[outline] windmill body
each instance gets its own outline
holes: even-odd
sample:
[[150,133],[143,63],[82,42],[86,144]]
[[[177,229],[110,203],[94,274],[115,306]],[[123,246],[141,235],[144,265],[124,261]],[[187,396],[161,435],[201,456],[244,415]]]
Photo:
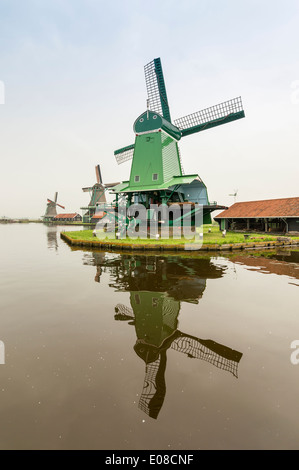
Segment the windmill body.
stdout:
[[160,57],[145,65],[145,75],[148,98],[148,109],[137,118],[134,124],[135,142],[114,152],[116,160],[119,164],[132,159],[130,179],[111,188],[116,197],[116,209],[120,197],[125,200],[128,207],[133,203],[143,204],[149,210],[151,204],[165,204],[169,206],[176,203],[181,207],[182,213],[180,218],[182,224],[183,216],[183,209],[194,213],[195,203],[203,206],[203,223],[211,223],[210,213],[215,210],[227,208],[216,203],[210,203],[206,186],[198,174],[185,175],[182,166],[179,148],[178,144],[181,138],[226,123],[239,119],[245,116],[242,106],[241,98],[236,98],[171,122],[170,113]]
[[43,222],[48,223],[46,222],[51,222],[57,214],[57,206],[63,209],[65,209],[65,207],[57,203],[58,193],[59,192],[55,192],[54,198],[53,200],[49,199],[47,199],[47,202],[46,211],[43,217]]
[[95,166],[96,175],[97,183],[90,187],[82,188],[83,192],[89,192],[90,196],[90,201],[87,207],[80,207],[83,212],[83,223],[91,223],[91,219],[95,216],[96,212],[97,211],[105,208],[106,203],[105,186],[103,183],[101,174],[100,165]]

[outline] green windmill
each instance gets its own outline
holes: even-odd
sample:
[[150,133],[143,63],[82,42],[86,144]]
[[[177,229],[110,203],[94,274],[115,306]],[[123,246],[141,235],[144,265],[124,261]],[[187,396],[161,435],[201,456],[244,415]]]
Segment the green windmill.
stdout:
[[[171,119],[161,62],[160,58],[156,58],[144,67],[148,101],[147,110],[140,115],[134,123],[135,143],[115,151],[114,154],[118,164],[133,159],[130,174],[130,179],[121,183],[112,189],[116,196],[116,209],[118,206],[120,198],[129,206],[133,203],[143,204],[149,210],[151,204],[165,204],[169,206],[177,203],[181,208],[183,218],[183,210],[192,213],[196,203],[203,205],[203,223],[211,223],[211,212],[225,207],[209,202],[207,188],[198,174],[185,175],[183,171],[178,144],[181,138],[196,133],[245,117],[240,97],[224,102],[173,121]],[[150,210],[148,218],[152,217]]]

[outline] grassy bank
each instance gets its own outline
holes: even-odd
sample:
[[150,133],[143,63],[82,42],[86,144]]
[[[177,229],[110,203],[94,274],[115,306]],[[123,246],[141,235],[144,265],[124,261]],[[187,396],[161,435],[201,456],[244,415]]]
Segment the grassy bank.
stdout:
[[[182,247],[187,244],[194,244],[194,241],[190,241],[183,238],[177,239],[159,239],[161,240],[143,238],[135,239],[128,238],[119,240],[111,238],[104,233],[100,234],[102,238],[95,237],[92,230],[85,230],[81,231],[64,232],[65,238],[70,241],[76,244],[88,245],[93,244],[93,245],[100,244],[118,246],[128,247],[139,246],[145,248],[156,247],[177,248]],[[218,226],[212,225],[204,226],[203,233],[203,247],[218,249],[219,247],[229,249],[233,246],[237,246],[241,248],[253,246],[272,246],[278,244],[277,236],[268,234],[240,233],[228,232],[224,238]],[[299,237],[293,237],[294,243],[299,242]]]

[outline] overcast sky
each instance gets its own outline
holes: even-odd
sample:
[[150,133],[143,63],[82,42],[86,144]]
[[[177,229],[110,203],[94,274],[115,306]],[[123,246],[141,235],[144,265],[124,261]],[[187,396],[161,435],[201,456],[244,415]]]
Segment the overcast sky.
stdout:
[[228,195],[238,188],[237,201],[299,196],[298,186],[299,166],[299,0],[153,0],[149,2],[134,0],[0,0],[0,216],[23,217],[39,217],[45,212],[46,200],[58,191],[58,202],[66,206],[66,212],[78,211],[89,202],[88,193],[82,193],[82,187],[95,183],[95,165],[100,163],[104,182],[122,181],[129,178],[130,162],[118,166],[113,155],[114,150],[134,142],[133,122],[146,108],[146,92],[143,66],[157,57],[161,57],[172,120],[237,96],[242,97],[246,118],[183,138],[180,147],[185,173],[198,173],[207,186],[210,200],[230,206],[234,198]]

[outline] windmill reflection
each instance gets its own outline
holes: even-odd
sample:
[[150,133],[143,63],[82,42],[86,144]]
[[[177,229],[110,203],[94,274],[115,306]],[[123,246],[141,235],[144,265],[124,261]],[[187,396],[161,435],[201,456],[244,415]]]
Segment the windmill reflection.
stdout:
[[138,406],[152,418],[157,418],[166,394],[165,372],[166,368],[166,352],[170,348],[187,355],[190,358],[200,359],[208,362],[219,368],[227,371],[237,377],[238,364],[243,354],[211,340],[206,340],[181,332],[177,328],[179,309],[179,302],[163,296],[163,294],[152,296],[147,292],[141,292],[130,297],[133,310],[119,303],[115,309],[115,319],[128,322],[135,327],[137,339],[134,349],[136,353],[146,364],[143,389]]
[[47,241],[48,247],[50,250],[54,250],[56,251],[58,250],[57,231],[57,227],[55,226],[49,226],[51,225],[47,226]]
[[100,283],[100,279],[103,271],[104,268],[105,270],[106,258],[106,253],[104,252],[96,252],[91,254],[93,255],[91,256],[90,257],[90,253],[84,253],[83,262],[83,264],[87,265],[91,265],[96,267],[96,274],[94,278],[95,282],[96,282]]
[[139,403],[139,407],[152,418],[156,419],[162,407],[166,392],[165,373],[167,361],[167,350],[172,349],[182,353],[191,359],[200,359],[228,372],[237,378],[238,368],[242,353],[209,339],[204,339],[182,332],[178,328],[178,317],[182,302],[198,303],[206,287],[206,279],[216,279],[222,277],[225,271],[226,266],[219,266],[210,259],[185,258],[177,256],[109,255],[102,253],[94,253],[92,260],[85,255],[85,263],[97,265],[97,276],[104,271],[109,273],[111,286],[117,291],[130,292],[130,307],[123,304],[116,304],[114,320],[126,322],[130,325],[134,326],[137,338],[134,347],[135,352],[145,363],[145,375],[143,388]]

